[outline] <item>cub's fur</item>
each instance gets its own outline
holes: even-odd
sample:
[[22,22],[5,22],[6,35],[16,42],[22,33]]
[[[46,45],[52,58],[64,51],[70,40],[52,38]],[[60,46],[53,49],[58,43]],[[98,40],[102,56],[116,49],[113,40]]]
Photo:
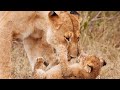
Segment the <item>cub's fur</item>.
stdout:
[[94,79],[98,76],[100,71],[102,67],[103,66],[105,65],[105,61],[101,60],[95,56],[86,56],[88,57],[84,57],[86,58],[84,59],[80,57],[77,59],[80,59],[80,62],[78,63],[69,64],[67,68],[68,68],[68,72],[65,72],[69,74],[68,75],[67,77],[62,74],[62,72],[60,64],[57,65],[53,67],[47,71],[44,71],[44,69],[36,69],[36,78],[49,79],[56,79],[71,78],[86,79]]

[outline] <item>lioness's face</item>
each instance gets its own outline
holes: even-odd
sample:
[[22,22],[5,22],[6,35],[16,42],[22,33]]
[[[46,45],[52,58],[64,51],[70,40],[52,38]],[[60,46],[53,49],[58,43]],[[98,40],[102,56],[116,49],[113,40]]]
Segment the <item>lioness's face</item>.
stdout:
[[[63,45],[67,48],[68,52],[68,56],[71,58],[73,58],[77,57],[79,53],[78,48],[78,43],[80,35],[80,20],[79,13],[74,11],[68,12],[64,11],[56,12],[52,11],[48,13],[49,17],[52,33],[53,32],[50,38],[54,39],[53,40],[52,43],[55,43],[57,45]],[[54,37],[54,38],[51,37],[55,36]],[[54,36],[53,34],[54,32]]]

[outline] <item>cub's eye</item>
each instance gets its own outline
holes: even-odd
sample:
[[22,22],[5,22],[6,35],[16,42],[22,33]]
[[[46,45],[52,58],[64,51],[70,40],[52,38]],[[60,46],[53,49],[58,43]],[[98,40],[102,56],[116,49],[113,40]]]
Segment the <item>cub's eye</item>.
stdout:
[[76,11],[70,11],[70,14],[81,15]]

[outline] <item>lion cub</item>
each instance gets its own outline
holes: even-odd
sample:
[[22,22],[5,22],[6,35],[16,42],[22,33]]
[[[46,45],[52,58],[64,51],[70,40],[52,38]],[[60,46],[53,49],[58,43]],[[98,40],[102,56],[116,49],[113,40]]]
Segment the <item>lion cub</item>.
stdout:
[[[78,63],[70,64],[66,67],[68,67],[68,72],[65,73],[68,73],[68,76],[64,76],[63,77],[61,68],[60,64],[57,65],[53,67],[47,71],[44,71],[44,69],[36,69],[36,78],[47,79],[68,79],[73,78],[78,79],[76,78],[81,79],[94,79],[98,76],[101,69],[105,64],[106,66],[106,62],[102,60],[101,61],[98,57],[94,56],[86,56],[84,59],[80,57],[77,58],[81,61]],[[41,63],[38,64],[43,65],[42,61]]]

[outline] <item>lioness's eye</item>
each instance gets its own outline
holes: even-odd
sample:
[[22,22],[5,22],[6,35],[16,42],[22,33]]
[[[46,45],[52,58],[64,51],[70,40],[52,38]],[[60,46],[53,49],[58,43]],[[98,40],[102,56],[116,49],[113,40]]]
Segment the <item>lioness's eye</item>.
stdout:
[[76,11],[70,11],[70,14],[81,15]]
[[71,38],[67,37],[64,36],[67,41],[70,41],[70,39]]

